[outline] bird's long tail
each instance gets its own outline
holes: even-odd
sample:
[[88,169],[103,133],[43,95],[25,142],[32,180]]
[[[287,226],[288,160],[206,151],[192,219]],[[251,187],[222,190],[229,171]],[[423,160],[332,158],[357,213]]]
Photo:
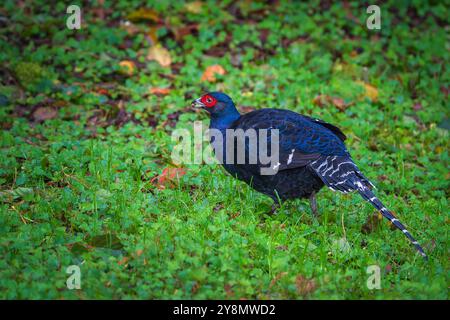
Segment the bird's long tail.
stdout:
[[353,191],[358,191],[361,196],[370,203],[387,219],[405,234],[422,256],[427,260],[427,256],[422,248],[407,230],[403,224],[388,210],[374,194],[371,190],[374,186],[360,171],[349,155],[343,156],[323,156],[312,162],[311,162],[310,166],[328,187],[335,191],[346,193]]
[[363,198],[369,202],[387,219],[396,227],[404,233],[405,235],[411,242],[422,256],[424,259],[428,259],[428,258],[423,249],[418,242],[409,232],[403,224],[396,218],[394,216],[382,203],[374,194],[369,188],[358,188],[357,190]]

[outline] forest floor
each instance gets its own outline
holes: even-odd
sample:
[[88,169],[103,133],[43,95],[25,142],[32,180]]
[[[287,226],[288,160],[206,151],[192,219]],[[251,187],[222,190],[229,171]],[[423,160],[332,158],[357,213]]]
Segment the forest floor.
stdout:
[[[382,299],[448,299],[449,104],[448,39],[445,29],[448,10],[443,4],[403,7],[393,0],[381,4],[381,30],[368,30],[366,7],[350,2],[313,1],[308,3],[232,1],[163,2],[145,8],[139,1],[107,1],[81,5],[81,29],[68,29],[65,4],[51,5],[46,1],[5,1],[0,11],[0,127],[0,298],[5,299]],[[261,108],[282,108],[323,119],[340,127],[348,137],[346,143],[357,165],[376,186],[377,196],[400,218],[429,254],[429,262],[423,261],[401,232],[396,231],[356,194],[343,195],[324,188],[318,195],[319,219],[312,218],[307,200],[286,202],[276,215],[268,215],[272,200],[226,174],[220,165],[192,164],[174,165],[171,155],[175,143],[171,137],[176,128],[192,131],[193,121],[209,122],[206,113],[191,110],[190,101],[209,91],[223,91],[231,96],[242,113]],[[66,286],[72,264],[80,268],[81,290],[71,290]],[[380,289],[374,289],[372,285],[379,269]]]

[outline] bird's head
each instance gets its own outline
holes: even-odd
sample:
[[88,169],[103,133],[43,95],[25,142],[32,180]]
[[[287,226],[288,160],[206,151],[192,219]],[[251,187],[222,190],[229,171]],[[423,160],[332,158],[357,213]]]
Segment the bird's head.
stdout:
[[209,113],[212,118],[221,118],[234,115],[239,115],[234,103],[231,98],[227,95],[221,92],[211,92],[201,96],[201,97],[197,99],[192,102],[192,107],[197,108],[201,108],[205,110]]

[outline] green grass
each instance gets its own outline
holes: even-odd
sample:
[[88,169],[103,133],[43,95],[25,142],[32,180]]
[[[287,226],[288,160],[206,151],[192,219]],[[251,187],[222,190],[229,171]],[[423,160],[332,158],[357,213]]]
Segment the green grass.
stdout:
[[[449,189],[448,150],[449,82],[446,22],[448,7],[416,1],[409,8],[392,0],[382,4],[382,30],[366,30],[366,7],[357,3],[328,5],[326,0],[292,4],[282,1],[275,5],[209,1],[191,6],[176,1],[141,4],[137,1],[108,1],[102,10],[97,5],[82,5],[83,23],[82,30],[65,29],[65,4],[50,6],[44,1],[33,1],[20,8],[11,0],[0,8],[3,24],[0,30],[0,126],[0,298],[11,299],[173,299],[448,299],[448,201]],[[361,230],[375,210],[357,195],[342,195],[323,189],[319,194],[320,218],[313,220],[306,201],[287,202],[276,216],[267,215],[272,201],[227,175],[219,165],[185,165],[186,174],[162,189],[155,178],[171,163],[172,133],[176,128],[191,128],[194,120],[208,121],[206,115],[189,109],[190,101],[206,91],[220,90],[230,94],[239,107],[289,109],[337,124],[348,136],[347,145],[360,169],[375,183],[379,197],[405,223],[430,256],[425,263],[400,232],[391,230],[385,221],[365,234]],[[169,51],[173,63],[167,68],[145,57],[156,40]],[[66,289],[66,267],[79,264],[81,271],[81,290]],[[381,290],[368,290],[366,269],[373,264],[381,267]],[[218,63],[227,71],[213,83],[200,81],[205,68]],[[153,10],[134,25],[135,32],[121,22],[144,6]],[[135,71],[128,75],[118,64],[123,60],[134,61]],[[148,91],[152,88],[170,88],[168,94],[158,96]],[[316,96],[342,98],[345,107],[327,98],[320,104]],[[363,82],[375,88],[377,97],[365,93]]]

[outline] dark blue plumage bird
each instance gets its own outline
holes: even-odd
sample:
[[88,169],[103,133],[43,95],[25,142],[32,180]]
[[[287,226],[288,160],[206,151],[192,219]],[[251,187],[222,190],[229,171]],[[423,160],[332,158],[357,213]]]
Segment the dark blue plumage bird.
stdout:
[[[383,216],[404,233],[423,257],[427,257],[422,248],[405,227],[381,202],[372,191],[373,185],[361,172],[353,161],[344,144],[346,137],[340,129],[335,126],[321,120],[298,114],[289,110],[271,109],[261,109],[242,115],[237,110],[231,98],[224,93],[216,92],[211,92],[194,101],[191,106],[206,109],[211,117],[210,129],[218,129],[223,135],[223,159],[226,159],[227,150],[226,143],[227,136],[225,133],[227,129],[235,130],[240,129],[244,130],[253,129],[257,131],[262,129],[271,130],[278,129],[279,137],[279,162],[275,164],[273,169],[277,169],[276,174],[270,175],[261,175],[261,169],[264,165],[258,160],[255,164],[249,161],[250,142],[246,139],[244,143],[246,151],[244,164],[236,161],[237,143],[230,144],[234,147],[234,157],[232,162],[223,161],[223,166],[231,175],[245,182],[258,191],[271,197],[276,204],[287,199],[300,198],[309,198],[313,214],[317,212],[315,194],[325,185],[334,191],[339,191],[345,193],[356,191],[367,201],[371,203]],[[270,150],[271,135],[269,134],[266,139]],[[256,147],[258,153],[259,143]]]

